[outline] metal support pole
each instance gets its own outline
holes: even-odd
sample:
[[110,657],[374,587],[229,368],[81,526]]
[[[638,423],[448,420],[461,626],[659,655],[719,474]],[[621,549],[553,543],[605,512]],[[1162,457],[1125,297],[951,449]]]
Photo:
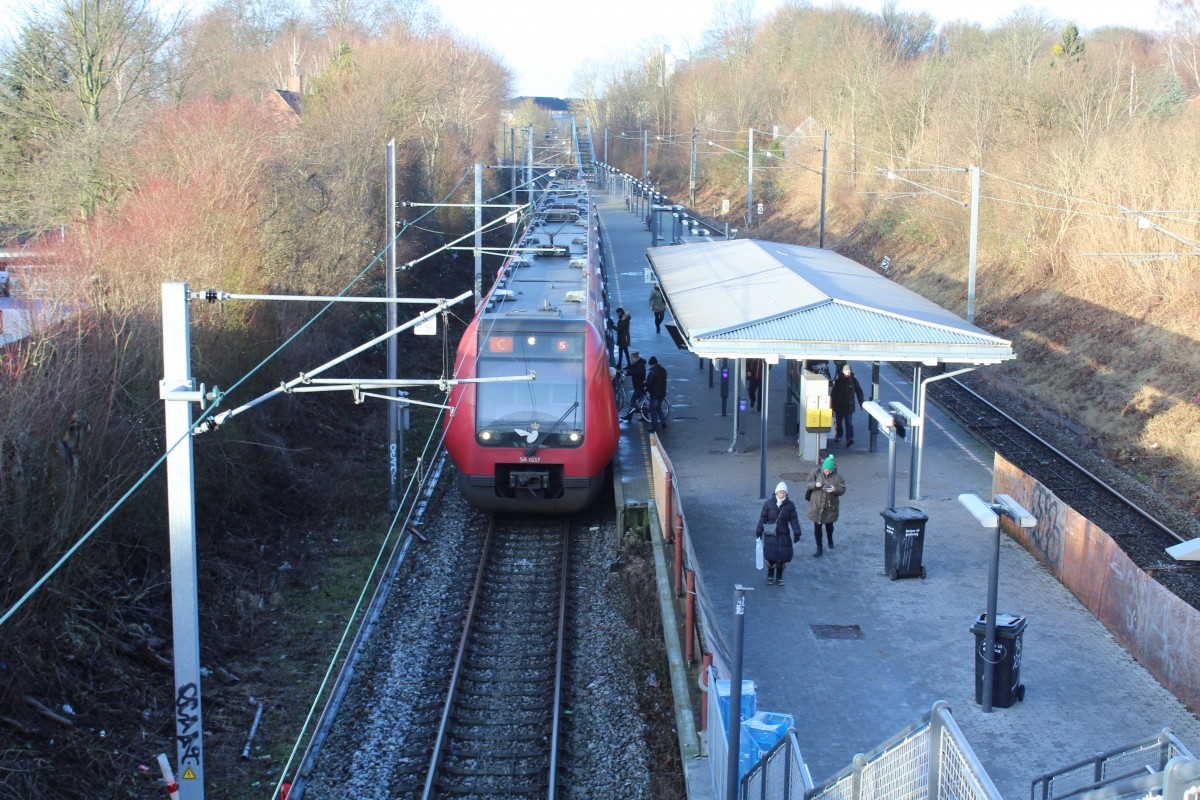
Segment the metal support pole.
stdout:
[[950,378],[975,369],[975,367],[967,367],[944,373],[922,380],[918,377],[917,392],[917,400],[913,408],[921,422],[916,431],[910,433],[910,443],[913,450],[913,471],[910,477],[910,497],[914,500],[919,500],[925,432],[926,426],[927,387],[929,383]]
[[894,432],[885,435],[889,442],[888,471],[888,492],[887,509],[895,509],[896,453],[896,436]]
[[526,176],[527,198],[531,215],[535,207],[535,196],[533,178],[533,160],[534,134],[532,126],[526,128],[527,135],[526,150],[526,168],[525,172]]
[[737,800],[739,780],[738,769],[740,734],[741,685],[742,681],[745,606],[745,593],[753,589],[737,584],[735,588],[735,616],[733,664],[731,678],[729,720],[728,724],[726,780],[725,796],[726,800]]
[[824,132],[822,154],[821,191],[820,219],[819,228],[819,248],[824,248],[825,234],[826,204],[827,170],[828,150],[829,132],[826,128]]
[[[920,501],[920,462],[923,443],[924,422],[922,418],[920,425],[913,426],[909,433],[910,443],[910,468],[909,501]],[[921,362],[915,362],[913,368],[913,375],[912,398],[910,406],[915,411],[919,410],[922,384],[923,368]]]
[[[876,402],[880,402],[880,361],[873,361],[871,372],[871,394],[870,399]],[[869,452],[874,454],[876,446],[876,442],[878,431],[878,426],[874,423],[873,418],[869,418],[868,422],[869,438]]]
[[170,447],[166,461],[171,574],[173,652],[175,683],[174,712],[175,716],[176,772],[181,800],[204,800],[203,737],[201,697],[193,452],[191,403],[201,401],[203,392],[195,390],[190,369],[190,342],[187,283],[163,283],[161,289],[163,336],[164,378],[160,386],[160,394],[164,402],[166,444]]
[[516,188],[517,184],[517,170],[515,150],[515,128],[510,128],[510,178],[511,184],[510,199],[510,203],[515,206],[517,202]]
[[609,164],[609,131],[606,126],[604,129],[604,161],[606,165]]
[[748,132],[748,192],[747,209],[748,213],[747,224],[748,229],[754,227],[753,201],[753,173],[754,159],[753,155],[754,151],[754,129],[750,128]]
[[760,418],[760,500],[765,500],[767,496],[767,469],[768,427],[767,410],[768,406],[770,365],[764,361],[760,381],[760,400],[759,404]]
[[475,232],[473,253],[474,257],[474,297],[475,305],[478,306],[482,298],[482,273],[483,199],[482,176],[483,167],[482,163],[475,163],[474,178],[475,199],[474,218]]
[[690,198],[690,207],[694,209],[696,201],[696,192],[697,184],[696,180],[697,164],[697,143],[698,129],[694,126],[692,130],[691,143],[690,176],[689,180]]
[[[396,179],[395,140],[391,139],[386,146],[386,193],[387,212],[385,293],[389,300],[397,298],[396,223],[396,199],[395,195]],[[386,404],[388,447],[388,512],[395,512],[399,504],[399,486],[401,469],[402,435],[400,421],[401,408],[394,398],[399,397],[397,387],[388,387],[387,396],[393,399]],[[398,343],[395,337],[390,337],[386,343],[387,378],[393,381],[398,379]],[[398,304],[387,303],[385,311],[386,330],[394,330],[398,325]]]
[[996,525],[989,570],[986,627],[983,661],[982,712],[988,713],[992,712],[992,696],[994,677],[996,612],[997,606],[998,578],[999,561],[1002,527]]
[[648,130],[643,128],[643,168],[642,181],[649,181],[648,158]]
[[971,198],[970,221],[969,253],[966,319],[967,323],[973,323],[975,311],[976,275],[979,200],[980,188],[980,170],[977,166],[969,168],[971,176]]

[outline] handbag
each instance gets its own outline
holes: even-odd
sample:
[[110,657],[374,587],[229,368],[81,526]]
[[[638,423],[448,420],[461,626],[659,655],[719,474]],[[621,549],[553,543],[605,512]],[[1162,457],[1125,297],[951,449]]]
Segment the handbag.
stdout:
[[764,545],[762,537],[758,537],[756,540],[756,553],[755,557],[756,569],[761,570],[764,568]]
[[804,497],[805,501],[810,501],[813,490],[814,489],[810,488],[806,490]]

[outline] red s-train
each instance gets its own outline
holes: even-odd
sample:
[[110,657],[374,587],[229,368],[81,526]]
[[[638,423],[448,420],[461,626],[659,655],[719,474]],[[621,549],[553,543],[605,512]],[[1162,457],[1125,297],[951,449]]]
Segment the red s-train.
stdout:
[[619,434],[605,335],[607,315],[595,212],[587,182],[562,176],[562,169],[545,190],[513,256],[506,262],[459,344],[454,376],[473,381],[455,384],[449,395],[453,414],[446,419],[445,446],[457,467],[459,488],[469,503],[487,511],[573,512],[592,504],[602,493]]

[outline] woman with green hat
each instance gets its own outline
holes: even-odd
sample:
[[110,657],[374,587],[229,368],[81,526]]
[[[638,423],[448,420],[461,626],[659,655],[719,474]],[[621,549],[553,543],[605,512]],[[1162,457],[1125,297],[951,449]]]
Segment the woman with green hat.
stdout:
[[829,548],[833,549],[834,545],[833,536],[834,524],[838,519],[840,507],[840,497],[846,493],[845,481],[837,471],[833,455],[829,454],[818,468],[809,475],[806,484],[810,501],[808,516],[813,522],[816,547],[813,557],[821,557],[823,553],[822,525],[824,527]]

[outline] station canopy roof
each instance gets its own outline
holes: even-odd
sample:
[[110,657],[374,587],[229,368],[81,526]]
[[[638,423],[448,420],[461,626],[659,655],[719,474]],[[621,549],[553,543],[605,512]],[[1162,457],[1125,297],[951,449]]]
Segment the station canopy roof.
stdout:
[[661,286],[686,348],[703,358],[830,359],[968,364],[992,364],[1015,358],[1011,342],[989,334],[916,293],[831,250],[748,239],[649,248],[645,254]]

